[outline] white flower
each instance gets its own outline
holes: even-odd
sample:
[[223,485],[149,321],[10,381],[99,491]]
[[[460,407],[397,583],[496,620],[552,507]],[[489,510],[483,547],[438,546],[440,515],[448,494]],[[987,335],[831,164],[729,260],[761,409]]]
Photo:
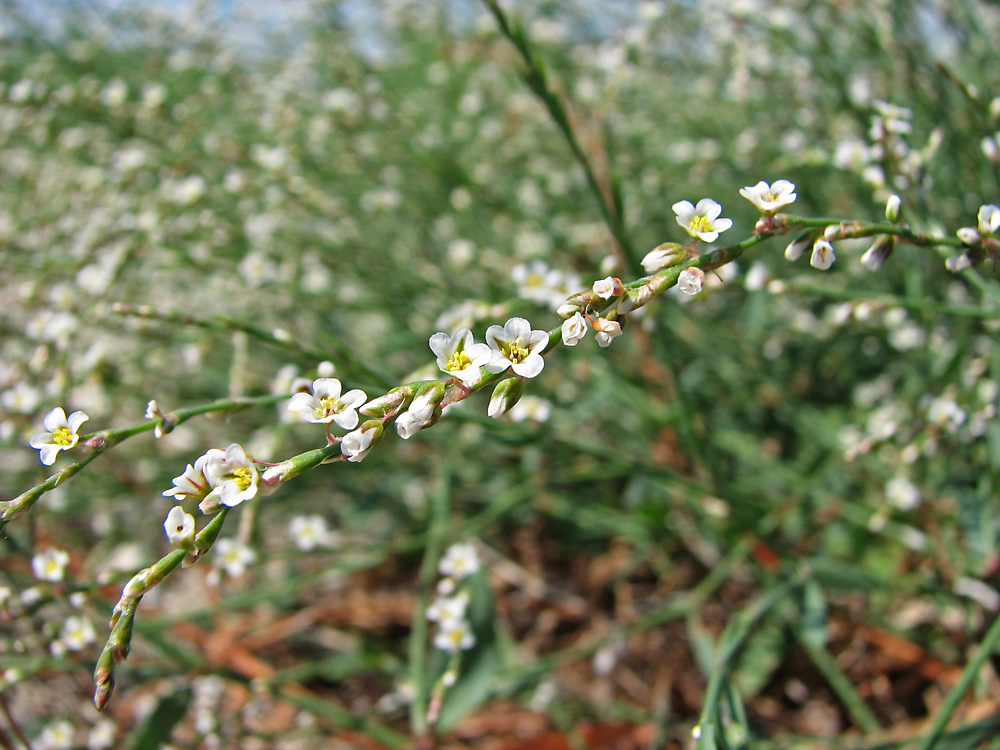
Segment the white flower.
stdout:
[[341,443],[341,453],[351,462],[361,462],[382,435],[382,428],[379,422],[373,420],[366,423],[360,428],[343,436]]
[[552,410],[552,404],[548,400],[533,396],[526,396],[510,409],[509,413],[512,420],[516,422],[522,422],[528,419],[538,422],[546,422],[550,417]]
[[833,245],[825,239],[819,239],[814,243],[812,254],[810,260],[810,265],[820,270],[826,270],[830,268],[835,261],[835,257]]
[[704,198],[698,202],[697,206],[693,206],[689,201],[680,201],[672,206],[673,211],[677,214],[676,220],[692,238],[702,239],[707,242],[714,242],[717,238],[719,233],[728,230],[732,225],[732,221],[727,218],[718,218],[722,210],[722,206],[710,198]]
[[205,466],[205,475],[214,488],[210,494],[217,497],[224,506],[233,507],[255,496],[258,490],[259,472],[256,466],[240,445],[233,443],[224,451],[214,450],[205,455],[208,459]]
[[464,619],[469,600],[469,594],[464,591],[452,597],[440,596],[427,608],[426,617],[430,622],[438,622],[443,629],[450,624]]
[[961,254],[952,256],[947,259],[945,265],[948,270],[955,273],[965,270],[972,267],[972,261],[970,257],[966,252]]
[[79,651],[83,649],[89,644],[96,642],[96,632],[89,620],[83,617],[71,616],[64,623],[60,631],[59,639],[66,648],[71,651]]
[[368,399],[363,391],[356,389],[349,391],[341,396],[342,385],[338,378],[317,378],[312,385],[312,393],[295,393],[287,406],[290,411],[301,413],[304,420],[313,423],[327,424],[334,422],[343,429],[350,430],[355,428],[360,420],[355,410]]
[[57,582],[63,579],[66,567],[69,563],[70,557],[66,551],[54,547],[50,547],[42,552],[35,555],[31,562],[33,574],[39,581]]
[[885,211],[885,216],[887,220],[893,223],[897,223],[900,221],[902,214],[902,207],[900,195],[892,194],[887,200]]
[[179,506],[175,506],[167,514],[164,525],[165,532],[170,542],[175,548],[189,550],[193,548],[195,535],[195,520],[193,516],[187,513]]
[[982,237],[991,237],[1000,230],[1000,206],[989,204],[981,206],[978,215],[978,231]]
[[517,287],[518,296],[546,306],[558,306],[564,301],[568,293],[564,288],[572,282],[558,270],[551,269],[542,261],[535,260],[529,264],[520,264],[512,270],[511,277]]
[[918,488],[906,477],[896,477],[888,482],[885,489],[886,496],[893,505],[899,509],[905,511],[914,509],[920,503],[920,493]]
[[438,570],[443,575],[450,576],[456,580],[462,580],[480,569],[480,560],[473,544],[468,543],[464,544],[455,544],[449,547],[439,563]]
[[78,431],[83,422],[88,420],[89,416],[81,411],[75,411],[67,418],[64,410],[60,407],[55,407],[44,418],[42,424],[46,432],[37,434],[30,438],[29,443],[31,447],[40,451],[40,462],[47,466],[54,464],[58,452],[73,448],[79,440],[79,435]]
[[493,325],[486,330],[486,339],[493,352],[490,360],[486,367],[490,373],[501,373],[510,366],[517,375],[527,378],[533,378],[541,372],[544,366],[544,360],[541,355],[549,341],[549,334],[543,330],[532,330],[528,321],[519,317],[512,317],[503,326]]
[[677,243],[664,243],[650,251],[642,260],[641,264],[647,274],[652,274],[664,268],[678,264],[687,256],[687,250]]
[[189,496],[200,500],[207,496],[212,490],[212,485],[205,473],[206,464],[212,454],[225,454],[220,449],[210,449],[206,454],[198,458],[193,466],[188,463],[183,474],[171,480],[174,487],[162,493],[163,496],[172,497],[179,502]]
[[685,269],[679,274],[677,282],[678,289],[686,294],[693,295],[700,293],[703,288],[705,277],[704,270],[695,267]]
[[294,516],[289,525],[289,533],[296,547],[301,551],[308,552],[318,547],[326,547],[333,546],[336,541],[336,535],[328,527],[325,518],[319,515]]
[[611,276],[609,276],[604,279],[594,282],[592,289],[594,293],[603,299],[607,300],[614,296],[620,295],[624,290],[620,280]]
[[88,750],[109,750],[114,746],[116,725],[112,720],[104,719],[95,724],[88,734],[87,742],[86,746]]
[[967,245],[974,246],[980,244],[982,239],[978,229],[971,227],[963,227],[956,231],[956,234],[963,243]]
[[453,654],[461,650],[467,650],[475,646],[475,639],[467,622],[463,620],[444,622],[434,639],[434,647]]
[[70,722],[63,720],[48,724],[33,745],[38,750],[70,750],[73,744],[73,727]]
[[436,357],[437,364],[442,371],[456,377],[466,384],[476,383],[480,376],[480,368],[488,363],[492,355],[491,347],[482,343],[474,343],[473,333],[467,328],[461,328],[451,336],[441,332],[436,333],[429,338],[429,345]]
[[797,197],[794,184],[787,180],[778,180],[772,186],[762,180],[755,185],[743,188],[739,191],[741,195],[755,205],[761,213],[767,216],[771,216],[779,209],[795,201]]
[[234,578],[242,575],[248,566],[256,561],[256,554],[251,548],[227,537],[216,542],[213,548],[215,552],[213,563],[217,568],[224,570],[227,575]]
[[576,312],[572,317],[565,320],[561,327],[562,340],[565,346],[576,346],[578,342],[584,338],[589,328],[588,324],[585,317],[580,312]]

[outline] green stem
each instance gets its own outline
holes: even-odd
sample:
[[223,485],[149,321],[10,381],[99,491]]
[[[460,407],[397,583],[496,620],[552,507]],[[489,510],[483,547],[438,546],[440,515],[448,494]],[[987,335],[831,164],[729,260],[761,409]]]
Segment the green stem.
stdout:
[[959,680],[948,694],[935,718],[930,731],[921,744],[919,750],[932,750],[936,745],[953,713],[973,682],[982,666],[991,656],[1000,642],[1000,616],[994,620],[988,632],[979,645],[977,653],[965,666]]
[[803,638],[800,633],[799,643],[805,648],[813,662],[823,675],[829,685],[848,712],[856,726],[867,734],[877,731],[880,726],[877,718],[855,689],[853,685],[840,669],[826,648],[817,645],[808,638]]
[[413,616],[409,646],[409,675],[414,695],[410,707],[411,729],[417,737],[426,737],[429,729],[427,720],[428,708],[427,682],[428,670],[427,639],[429,626],[425,615],[436,575],[437,566],[442,554],[450,510],[450,476],[445,468],[439,469],[437,486],[431,498],[431,514],[426,548],[418,576],[418,594]]

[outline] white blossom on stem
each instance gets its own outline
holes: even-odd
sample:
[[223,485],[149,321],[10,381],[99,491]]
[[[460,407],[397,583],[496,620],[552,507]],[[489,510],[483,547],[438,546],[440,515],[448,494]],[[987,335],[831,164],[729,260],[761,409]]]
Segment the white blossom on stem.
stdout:
[[561,327],[561,333],[563,344],[567,346],[576,346],[585,336],[589,328],[588,324],[585,317],[580,312],[576,312],[572,317],[565,320]]
[[480,368],[488,363],[492,355],[492,351],[488,345],[474,342],[473,333],[467,328],[461,328],[450,336],[442,332],[436,333],[429,338],[429,345],[435,355],[438,366],[443,371],[467,384],[475,383],[480,378]]
[[685,269],[679,274],[677,282],[678,289],[685,294],[694,295],[700,293],[703,288],[705,277],[704,270],[695,267]]
[[76,445],[79,439],[79,429],[83,422],[88,420],[89,416],[82,411],[75,411],[67,418],[64,410],[60,407],[55,407],[43,419],[42,425],[45,432],[36,434],[30,438],[29,443],[31,447],[40,451],[39,458],[42,464],[48,466],[54,463],[59,452],[71,449]]
[[167,538],[175,548],[187,550],[193,549],[195,536],[195,520],[193,516],[187,513],[179,505],[173,507],[167,514],[164,524],[164,528]]
[[706,242],[714,242],[720,233],[729,229],[732,225],[732,220],[725,218],[719,218],[722,208],[720,204],[708,197],[700,200],[696,206],[685,200],[673,204],[672,208],[675,213],[677,222],[693,238],[700,239]]
[[467,650],[475,646],[475,638],[467,622],[464,619],[443,623],[434,639],[434,646],[441,650],[454,654],[462,650]]
[[197,459],[194,465],[188,464],[183,474],[171,480],[174,487],[163,492],[163,496],[172,497],[179,502],[187,497],[191,497],[201,500],[211,492],[213,487],[205,473],[206,465],[213,453],[224,454],[220,449],[210,449],[207,453]]
[[205,470],[206,476],[214,488],[210,494],[217,497],[224,506],[233,507],[255,496],[258,490],[259,472],[255,464],[240,445],[233,443],[224,451],[209,452]]
[[288,404],[288,410],[300,413],[304,420],[312,423],[327,424],[333,422],[345,430],[354,429],[360,421],[356,409],[367,401],[367,395],[359,389],[355,389],[341,395],[342,389],[341,380],[334,378],[317,378],[312,385],[312,393],[295,393]]
[[35,578],[41,581],[57,582],[63,579],[70,557],[66,550],[50,547],[42,552],[35,555],[31,562],[32,570]]
[[449,547],[439,563],[438,570],[443,575],[450,576],[456,580],[460,581],[478,571],[482,567],[474,545],[470,543],[456,544]]
[[827,270],[832,266],[835,260],[835,255],[833,245],[825,239],[819,239],[813,245],[813,249],[810,261],[810,265],[820,270]]
[[486,341],[493,351],[489,363],[485,366],[490,373],[499,373],[511,367],[516,374],[522,377],[533,378],[541,372],[544,366],[544,360],[541,356],[549,341],[548,333],[543,330],[532,330],[529,322],[524,318],[512,317],[503,326],[493,325],[486,330]]
[[796,200],[795,186],[789,180],[777,180],[772,186],[762,180],[753,186],[744,187],[739,191],[741,195],[755,205],[764,216],[771,216],[784,206],[790,204]]

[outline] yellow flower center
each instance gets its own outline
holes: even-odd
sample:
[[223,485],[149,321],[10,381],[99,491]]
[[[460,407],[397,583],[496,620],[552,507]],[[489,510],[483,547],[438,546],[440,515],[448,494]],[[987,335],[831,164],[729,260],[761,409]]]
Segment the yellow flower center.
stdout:
[[778,196],[772,192],[769,192],[762,196],[762,200],[766,202],[775,202],[778,198]]
[[445,366],[445,369],[452,372],[464,370],[471,365],[471,360],[467,354],[463,351],[455,351],[449,358]]
[[500,344],[501,350],[508,360],[514,364],[518,364],[524,361],[530,353],[530,350],[522,345],[523,337],[518,337],[514,342],[503,342]]
[[52,434],[54,443],[61,446],[66,447],[73,445],[74,441],[74,434],[66,427],[58,427]]
[[691,218],[689,225],[694,232],[710,232],[712,228],[710,223],[705,216],[701,215]]
[[326,414],[335,414],[340,412],[343,408],[339,399],[335,399],[329,396],[326,396],[319,399],[320,409]]
[[248,488],[252,481],[252,471],[246,467],[241,467],[234,470],[233,474],[234,482],[240,490],[244,490]]

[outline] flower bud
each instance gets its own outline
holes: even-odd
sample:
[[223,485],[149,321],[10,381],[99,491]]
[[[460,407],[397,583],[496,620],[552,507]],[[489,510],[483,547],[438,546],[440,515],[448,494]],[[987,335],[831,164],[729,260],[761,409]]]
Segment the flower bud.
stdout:
[[813,251],[810,260],[810,265],[820,270],[828,270],[832,265],[836,259],[833,246],[830,242],[825,239],[818,239],[813,246]]
[[651,274],[668,267],[676,265],[684,260],[687,255],[687,249],[678,243],[669,242],[663,243],[652,250],[642,259],[641,263],[647,274]]
[[578,304],[568,302],[561,305],[557,308],[556,312],[560,317],[567,318],[571,317],[576,313],[580,312],[581,308]]
[[594,293],[605,300],[621,295],[624,290],[621,280],[615,277],[609,276],[604,279],[594,282],[592,289]]
[[902,217],[902,206],[900,196],[894,194],[890,196],[886,203],[885,212],[885,216],[887,220],[893,223],[899,223]]
[[814,231],[808,231],[801,234],[791,243],[786,248],[784,254],[787,260],[794,262],[802,256],[806,249],[811,247],[817,235]]
[[694,295],[701,292],[704,284],[705,274],[702,269],[696,267],[692,267],[683,270],[678,277],[677,286],[680,291],[690,295]]
[[611,320],[602,317],[593,322],[593,326],[594,330],[599,332],[608,334],[609,336],[614,337],[621,335],[622,330],[622,326],[620,322],[616,320]]
[[164,525],[165,532],[171,544],[176,548],[184,550],[190,550],[194,548],[195,528],[195,522],[194,517],[187,513],[179,506],[174,506],[167,515]]
[[974,246],[981,243],[981,237],[979,232],[976,228],[970,227],[964,227],[957,230],[956,234],[961,241],[967,245]]
[[499,417],[515,405],[524,393],[524,384],[522,379],[518,377],[511,377],[498,383],[492,395],[488,409],[488,415],[495,418]]
[[861,259],[861,263],[867,268],[872,271],[876,271],[880,269],[884,263],[891,255],[895,248],[896,240],[894,236],[886,235],[882,235],[877,238],[871,246],[864,254]]
[[384,395],[370,401],[359,409],[361,413],[367,416],[379,418],[384,418],[406,407],[414,396],[414,384],[406,384],[392,389]]
[[830,241],[843,238],[843,229],[841,225],[828,225],[823,231],[823,239]]
[[121,600],[125,600],[136,599],[148,591],[149,587],[146,579],[150,572],[150,568],[145,568],[137,573],[125,586],[122,591]]
[[349,462],[359,462],[363,460],[371,449],[380,441],[383,435],[383,427],[380,420],[367,420],[357,429],[344,436],[341,442],[341,453]]
[[210,515],[220,511],[224,506],[221,497],[220,491],[216,488],[201,501],[198,506],[201,513],[205,515]]

